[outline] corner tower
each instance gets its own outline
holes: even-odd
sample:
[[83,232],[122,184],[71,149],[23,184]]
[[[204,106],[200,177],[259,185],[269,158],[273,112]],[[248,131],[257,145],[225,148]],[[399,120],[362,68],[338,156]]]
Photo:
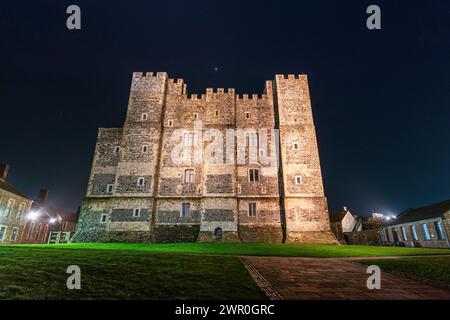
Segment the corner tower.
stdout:
[[280,198],[281,213],[285,221],[285,242],[331,243],[336,241],[330,230],[327,203],[324,193],[316,135],[312,112],[307,79],[306,75],[277,75],[274,84],[274,104],[276,117],[275,121],[280,135]]

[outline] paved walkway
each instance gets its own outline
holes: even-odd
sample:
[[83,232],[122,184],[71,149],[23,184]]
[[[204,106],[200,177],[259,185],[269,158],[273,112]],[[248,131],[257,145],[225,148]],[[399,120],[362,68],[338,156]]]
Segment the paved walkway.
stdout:
[[347,259],[337,259],[273,257],[251,257],[247,256],[241,258],[250,273],[257,283],[266,293],[270,299],[306,300],[325,299],[342,300],[340,299],[367,300],[373,299],[382,300],[437,299],[450,300],[450,291],[433,287],[426,284],[384,272],[381,273],[381,290],[369,290],[366,285],[367,278],[371,275],[366,273],[367,266],[362,265]]

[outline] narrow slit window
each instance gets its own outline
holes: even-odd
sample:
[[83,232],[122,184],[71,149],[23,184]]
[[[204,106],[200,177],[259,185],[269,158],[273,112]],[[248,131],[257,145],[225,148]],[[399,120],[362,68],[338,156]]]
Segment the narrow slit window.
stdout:
[[133,211],[133,217],[140,217],[141,213],[141,209],[139,208],[134,208]]
[[300,176],[295,176],[295,184],[297,185],[301,185],[302,183],[302,177]]
[[142,150],[143,153],[147,153],[148,151],[148,145],[143,145]]
[[148,114],[147,113],[143,113],[141,116],[141,120],[144,121],[148,119]]
[[138,185],[140,187],[144,186],[145,180],[143,177],[142,177],[138,178],[137,186]]

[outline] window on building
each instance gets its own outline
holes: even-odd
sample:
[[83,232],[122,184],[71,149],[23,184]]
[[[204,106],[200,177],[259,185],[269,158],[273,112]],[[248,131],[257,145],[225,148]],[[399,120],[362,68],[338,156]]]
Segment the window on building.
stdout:
[[419,239],[417,232],[416,227],[417,226],[413,225],[411,227],[411,232],[413,236],[414,241],[418,241]]
[[17,220],[20,220],[24,212],[25,206],[25,204],[24,203],[20,203],[16,217]]
[[117,155],[119,154],[120,148],[119,146],[115,146],[114,149],[114,154]]
[[237,189],[238,194],[241,194],[242,190],[242,188],[240,184],[239,186],[238,184]]
[[267,192],[267,191],[266,187],[261,187],[261,192],[262,194],[266,194]]
[[302,177],[300,176],[295,176],[295,184],[297,185],[301,185],[302,183]]
[[428,228],[427,224],[426,223],[422,223],[424,224],[421,224],[421,226],[425,241],[426,240],[431,240],[430,234]]
[[7,227],[5,226],[0,226],[0,241],[3,241],[6,234]]
[[220,115],[219,111],[220,110],[215,110],[215,117],[219,117],[219,113]]
[[106,214],[101,214],[100,222],[102,223],[106,223],[107,221],[108,215]]
[[250,112],[245,112],[245,118],[248,119],[250,118]]
[[181,213],[180,214],[182,218],[186,218],[190,217],[190,203],[182,203]]
[[19,229],[15,227],[15,228],[12,229],[12,231],[10,239],[11,241],[15,241],[17,240],[18,232]]
[[142,150],[143,153],[147,153],[148,151],[148,145],[143,145]]
[[194,120],[197,120],[198,118],[198,113],[194,113]]
[[140,217],[141,213],[141,209],[139,208],[134,208],[133,211],[133,217]]
[[251,217],[256,217],[256,204],[255,202],[251,202],[249,203],[248,216]]
[[15,201],[13,199],[9,199],[6,206],[4,215],[7,217],[9,217],[13,210],[14,205]]
[[252,182],[259,182],[260,180],[260,174],[259,169],[249,169],[249,181]]
[[141,187],[144,186],[145,180],[143,177],[139,177],[137,182],[137,186]]
[[296,210],[296,219],[299,220],[300,220],[300,215],[301,211],[299,207],[297,207]]
[[148,119],[148,114],[147,113],[143,113],[141,116],[141,120],[144,121]]
[[107,187],[107,193],[112,193],[114,188],[114,185],[112,184],[108,184]]
[[264,149],[260,149],[260,157],[264,157],[265,155],[265,150]]
[[193,132],[185,132],[183,136],[183,146],[186,147],[190,147],[194,146],[194,141],[195,133]]
[[168,127],[172,127],[174,123],[174,121],[172,120],[168,120],[168,125],[167,123]]
[[296,142],[293,143],[293,148],[294,150],[298,150],[299,148],[299,144]]
[[439,241],[440,240],[446,240],[445,232],[441,221],[435,221],[434,224]]
[[399,228],[401,229],[402,237],[403,237],[403,241],[407,241],[408,240],[405,228],[403,227]]
[[246,142],[249,147],[258,147],[258,144],[259,136],[257,132],[247,132],[246,135]]
[[186,169],[184,172],[184,183],[193,183],[194,181],[194,169]]

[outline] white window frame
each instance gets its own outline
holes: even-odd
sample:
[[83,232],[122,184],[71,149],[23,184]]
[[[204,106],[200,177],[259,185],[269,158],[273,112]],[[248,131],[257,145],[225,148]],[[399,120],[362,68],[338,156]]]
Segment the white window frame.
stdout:
[[169,127],[173,127],[174,123],[174,120],[173,119],[169,119],[167,125]]
[[[114,184],[107,184],[106,193],[113,193],[114,191]],[[111,188],[111,192],[110,190]]]
[[114,147],[113,151],[115,155],[118,155],[120,151],[120,146],[114,146]]
[[293,147],[293,150],[299,150],[299,143],[298,142],[294,142],[293,145],[292,149]]
[[248,205],[248,217],[250,217],[255,218],[257,215],[257,203],[255,202],[249,202]]
[[8,226],[4,225],[0,225],[0,229],[3,228],[4,228],[4,232],[1,238],[0,237],[0,241],[3,241],[5,239],[8,228]]
[[[194,183],[195,179],[195,169],[191,168],[186,168],[188,169],[184,169],[184,172],[183,183]],[[187,173],[189,170],[189,175],[187,175]],[[189,176],[189,180],[188,178]]]
[[296,176],[295,177],[295,184],[298,185],[302,185],[303,183],[303,181],[302,176],[298,175]]
[[[13,227],[12,230],[10,237],[10,241],[15,241],[13,242],[17,241],[19,230],[19,228],[15,227]],[[13,240],[14,231],[16,231],[15,237]]]
[[22,201],[19,205],[18,210],[16,216],[16,220],[20,220],[21,216],[22,217],[25,210],[25,203],[23,202]]
[[133,218],[137,218],[141,216],[141,208],[133,208]]
[[296,207],[296,220],[300,220],[301,210],[301,208],[300,207]]
[[6,205],[5,209],[4,214],[5,217],[9,217],[13,211],[15,203],[15,200],[11,198],[9,198]]
[[[251,182],[260,182],[261,178],[260,180],[261,174],[260,169],[256,168],[249,168],[248,171],[248,181]],[[252,171],[257,171],[258,173],[257,175],[253,174],[252,176]],[[253,176],[253,180],[251,180],[252,178]],[[257,180],[256,178],[257,176]]]
[[107,223],[108,221],[108,214],[102,213],[100,219],[100,223]]
[[137,186],[139,187],[143,187],[145,184],[145,178],[143,177],[139,177],[137,181]]
[[[183,218],[189,218],[191,215],[191,203],[187,202],[183,202],[181,208],[180,213],[180,217]],[[188,205],[187,208],[188,208],[187,215],[184,215],[183,212],[183,208],[186,206],[184,205]]]
[[193,116],[194,120],[197,120],[199,117],[198,118],[199,114],[198,113],[194,113]]
[[141,121],[146,121],[148,118],[148,113],[142,113],[141,117]]
[[142,153],[148,153],[149,145],[148,144],[144,144],[142,147]]
[[238,194],[241,194],[242,192],[242,186],[239,184],[238,183],[237,190]]

